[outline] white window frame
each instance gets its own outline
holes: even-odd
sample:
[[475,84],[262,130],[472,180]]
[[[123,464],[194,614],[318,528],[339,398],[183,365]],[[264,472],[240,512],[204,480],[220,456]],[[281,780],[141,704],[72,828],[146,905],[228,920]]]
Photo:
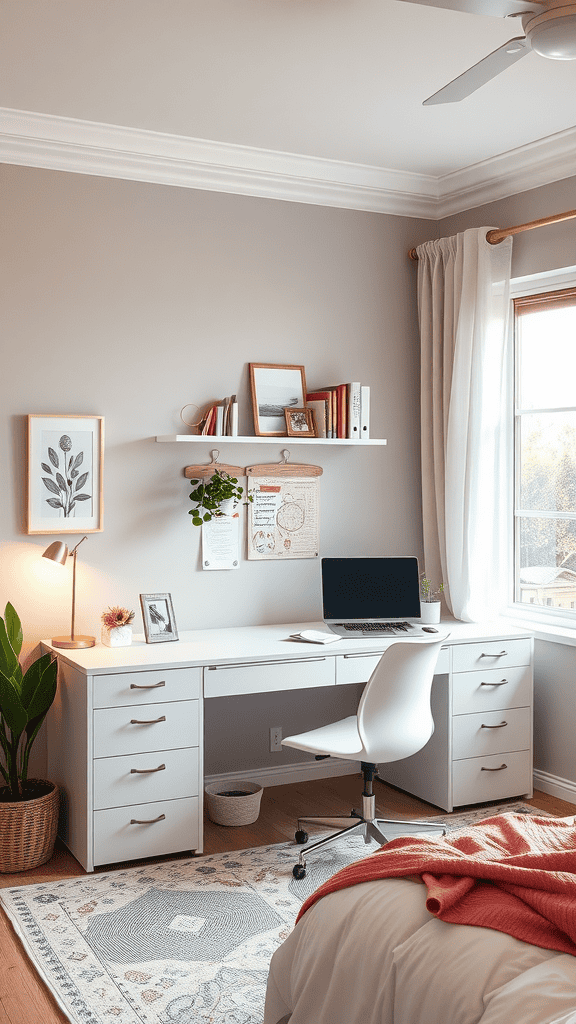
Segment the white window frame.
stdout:
[[510,287],[511,310],[510,315],[510,379],[512,391],[509,402],[510,414],[508,428],[508,446],[510,465],[510,480],[514,481],[509,497],[509,584],[510,604],[505,614],[531,628],[536,637],[576,645],[576,612],[572,613],[559,609],[553,609],[540,606],[523,604],[515,600],[515,583],[517,568],[517,555],[515,549],[515,525],[516,509],[514,503],[519,465],[518,441],[515,428],[516,407],[515,336],[515,317],[513,300],[519,297],[576,287],[576,265],[560,269],[512,279]]

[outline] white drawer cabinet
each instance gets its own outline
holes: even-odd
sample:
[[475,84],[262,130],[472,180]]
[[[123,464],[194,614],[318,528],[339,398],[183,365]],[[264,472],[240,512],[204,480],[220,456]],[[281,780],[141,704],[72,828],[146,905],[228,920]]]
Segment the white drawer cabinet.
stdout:
[[432,691],[432,709],[436,730],[425,748],[412,757],[379,768],[383,779],[449,812],[455,807],[532,794],[532,639],[527,638],[504,637],[495,639],[451,645],[445,652],[452,658],[447,681],[435,676]]
[[202,848],[202,734],[203,710],[200,667],[91,674],[83,674],[61,657],[57,697],[48,721],[49,777],[58,783],[62,794],[61,837],[83,867],[90,872],[97,865]]

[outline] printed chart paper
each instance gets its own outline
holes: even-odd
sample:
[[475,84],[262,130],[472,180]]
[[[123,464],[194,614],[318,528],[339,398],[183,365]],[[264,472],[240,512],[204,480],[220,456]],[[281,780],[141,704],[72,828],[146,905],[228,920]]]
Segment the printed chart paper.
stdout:
[[319,553],[319,483],[317,478],[250,478],[248,491],[254,500],[248,506],[248,559],[270,559],[317,558]]

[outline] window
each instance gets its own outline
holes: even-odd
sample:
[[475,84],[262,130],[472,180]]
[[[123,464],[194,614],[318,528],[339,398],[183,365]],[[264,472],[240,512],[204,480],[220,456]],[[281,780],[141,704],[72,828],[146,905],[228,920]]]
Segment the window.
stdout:
[[576,620],[576,287],[550,289],[550,275],[546,275],[548,288],[528,294],[516,294],[514,301],[515,349],[515,410],[514,583],[514,601],[522,607],[531,606],[539,615]]

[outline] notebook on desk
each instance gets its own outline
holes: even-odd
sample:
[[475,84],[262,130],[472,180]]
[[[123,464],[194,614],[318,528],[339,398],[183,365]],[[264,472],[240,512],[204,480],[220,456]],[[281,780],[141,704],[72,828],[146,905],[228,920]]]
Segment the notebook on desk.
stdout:
[[321,558],[323,617],[328,628],[342,637],[425,636],[438,631],[430,626],[424,630],[419,620],[420,612],[419,574],[417,557],[412,556]]

